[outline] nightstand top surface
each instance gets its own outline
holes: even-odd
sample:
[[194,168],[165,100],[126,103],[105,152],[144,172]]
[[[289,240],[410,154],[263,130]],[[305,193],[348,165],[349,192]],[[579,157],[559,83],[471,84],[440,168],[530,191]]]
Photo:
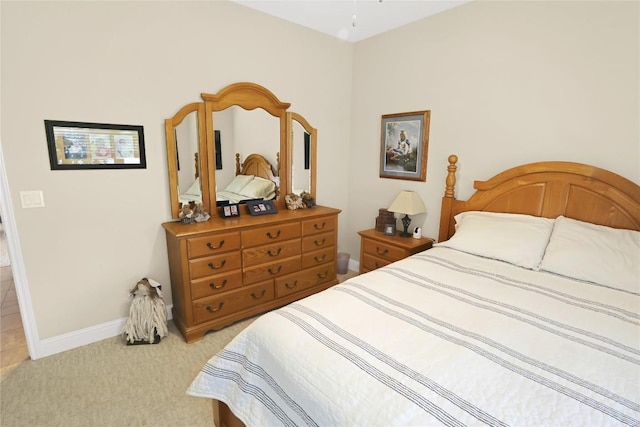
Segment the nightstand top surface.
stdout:
[[377,240],[382,242],[391,243],[396,246],[408,249],[415,248],[434,243],[434,239],[423,237],[419,239],[416,239],[412,237],[400,237],[397,231],[392,237],[374,229],[370,229],[357,232],[359,235],[366,238]]

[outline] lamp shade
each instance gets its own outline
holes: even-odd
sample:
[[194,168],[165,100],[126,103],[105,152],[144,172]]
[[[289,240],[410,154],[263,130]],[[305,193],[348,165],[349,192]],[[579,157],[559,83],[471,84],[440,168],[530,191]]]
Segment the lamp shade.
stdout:
[[414,215],[426,212],[425,206],[419,195],[416,192],[408,190],[401,191],[387,210],[393,212],[410,215]]

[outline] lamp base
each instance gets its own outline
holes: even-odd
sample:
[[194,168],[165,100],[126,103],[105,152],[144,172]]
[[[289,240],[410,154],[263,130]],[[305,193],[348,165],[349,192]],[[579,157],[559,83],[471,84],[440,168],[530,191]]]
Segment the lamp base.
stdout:
[[408,228],[411,221],[411,220],[407,214],[405,214],[405,215],[401,220],[402,223],[404,228],[404,231],[400,232],[399,235],[401,237],[412,237],[412,234],[408,232]]

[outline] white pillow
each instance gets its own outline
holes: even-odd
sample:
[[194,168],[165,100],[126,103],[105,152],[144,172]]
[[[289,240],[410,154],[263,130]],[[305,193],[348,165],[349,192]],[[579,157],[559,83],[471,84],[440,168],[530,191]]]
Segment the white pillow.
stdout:
[[568,218],[562,216],[557,218],[546,252],[541,262],[540,269],[562,275],[636,293],[640,292],[640,232],[632,230],[626,230],[597,225]]
[[253,180],[254,176],[252,175],[237,175],[230,184],[226,187],[224,191],[226,191],[234,193],[239,194],[242,189],[249,183]]
[[436,244],[436,246],[443,246],[488,258],[496,259],[529,269],[537,270],[546,248],[555,220],[527,215],[473,211],[469,211],[458,214],[454,218],[456,222],[456,232],[449,240]]
[[201,196],[200,178],[197,178],[191,186],[184,194],[189,195]]
[[244,196],[251,198],[266,198],[269,194],[274,192],[275,188],[275,183],[269,180],[256,176],[253,180],[244,187],[243,186],[242,190],[238,193]]

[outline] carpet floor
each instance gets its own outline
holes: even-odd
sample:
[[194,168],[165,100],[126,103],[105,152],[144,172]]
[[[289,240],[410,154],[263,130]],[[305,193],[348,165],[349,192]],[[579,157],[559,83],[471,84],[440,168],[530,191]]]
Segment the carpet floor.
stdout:
[[5,377],[0,384],[0,426],[12,427],[27,426],[83,426],[213,426],[212,404],[210,400],[188,396],[185,390],[210,357],[220,350],[238,333],[255,319],[248,319],[216,332],[210,332],[200,341],[186,345],[173,322],[169,322],[170,335],[157,344],[127,346],[120,336],[33,361],[24,362]]

